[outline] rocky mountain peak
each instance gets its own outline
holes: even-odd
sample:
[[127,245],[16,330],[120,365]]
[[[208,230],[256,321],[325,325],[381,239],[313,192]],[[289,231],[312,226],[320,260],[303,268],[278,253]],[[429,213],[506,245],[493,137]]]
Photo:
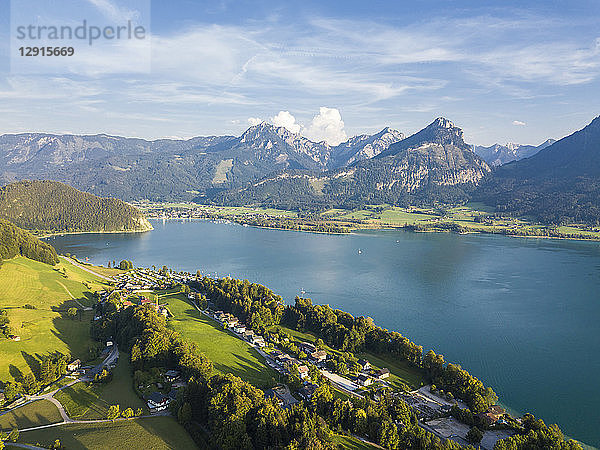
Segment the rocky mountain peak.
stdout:
[[443,117],[439,117],[434,120],[434,122],[429,126],[433,126],[441,128],[454,128],[454,123],[449,120]]

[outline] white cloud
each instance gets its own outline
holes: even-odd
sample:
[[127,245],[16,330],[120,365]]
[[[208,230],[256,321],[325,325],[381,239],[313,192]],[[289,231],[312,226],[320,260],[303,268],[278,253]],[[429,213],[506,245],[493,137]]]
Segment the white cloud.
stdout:
[[314,141],[325,141],[331,145],[336,145],[348,139],[344,129],[344,123],[341,117],[339,110],[335,108],[321,107],[318,115],[314,116],[311,123],[303,132],[306,137]]
[[293,133],[299,133],[301,129],[301,125],[297,123],[295,117],[288,111],[280,111],[277,115],[271,118],[271,123],[278,127],[283,127]]
[[248,122],[250,126],[254,126],[258,125],[263,122],[262,119],[255,117],[251,117],[247,119],[247,123]]
[[109,0],[88,0],[91,4],[95,6],[101,13],[111,20],[118,23],[121,22],[125,22],[128,20],[134,20],[139,18],[139,12],[131,10],[117,6],[117,5]]
[[511,123],[516,126],[525,126],[526,124],[525,122],[517,120],[515,120]]

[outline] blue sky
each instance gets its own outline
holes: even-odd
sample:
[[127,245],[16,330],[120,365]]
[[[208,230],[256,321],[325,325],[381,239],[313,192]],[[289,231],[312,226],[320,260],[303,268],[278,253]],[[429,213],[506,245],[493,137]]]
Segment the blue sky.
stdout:
[[[516,142],[535,145],[550,137],[558,139],[586,125],[599,113],[600,92],[600,1],[410,1],[305,1],[301,2],[154,0],[146,12],[144,0],[76,0],[86,8],[86,17],[117,21],[139,8],[145,19],[151,17],[149,48],[128,45],[76,49],[79,59],[35,62],[47,66],[47,73],[24,73],[10,66],[10,1],[0,0],[0,133],[39,131],[59,133],[104,133],[151,138],[240,133],[257,120],[267,120],[300,132],[313,139],[325,139],[333,143],[355,134],[372,133],[388,125],[410,135],[441,115],[463,128],[467,141],[477,144]],[[48,17],[78,21],[72,1],[44,1]],[[148,49],[151,66],[136,60]]]

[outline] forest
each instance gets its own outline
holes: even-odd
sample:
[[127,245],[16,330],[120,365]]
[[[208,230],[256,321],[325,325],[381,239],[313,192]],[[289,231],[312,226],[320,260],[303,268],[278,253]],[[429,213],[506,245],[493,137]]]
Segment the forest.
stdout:
[[50,245],[41,241],[30,233],[4,220],[0,219],[0,267],[3,259],[9,259],[19,255],[48,264],[53,265],[58,263],[58,257],[54,248]]
[[62,183],[51,181],[23,181],[0,187],[0,218],[11,222],[23,229],[48,232],[144,231],[152,228],[140,211],[120,200],[112,198],[102,198],[80,191]]

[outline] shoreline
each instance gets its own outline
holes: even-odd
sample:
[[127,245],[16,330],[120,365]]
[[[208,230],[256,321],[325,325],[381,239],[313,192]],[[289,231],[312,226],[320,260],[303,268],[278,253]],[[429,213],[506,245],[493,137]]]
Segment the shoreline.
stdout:
[[71,235],[92,234],[109,234],[132,233],[143,233],[154,230],[154,227],[146,230],[132,230],[110,231],[84,231],[62,232],[42,232],[45,234],[38,234],[31,232],[35,236],[40,239],[45,239],[50,237],[59,236]]
[[[353,234],[362,231],[406,231],[416,233],[448,233],[460,235],[489,235],[502,236],[516,238],[524,238],[547,239],[587,242],[600,242],[600,237],[592,237],[588,238],[576,237],[567,237],[540,235],[525,235],[505,233],[500,232],[496,233],[481,230],[461,232],[453,230],[443,229],[429,229],[419,230],[411,229],[415,224],[400,225],[398,226],[388,225],[376,227],[358,227],[350,228],[348,232],[334,232],[311,230],[302,230],[278,227],[272,227],[261,225],[252,225],[229,218],[216,219],[202,218],[150,218],[147,220],[168,221],[211,221],[218,224],[215,220],[225,220],[238,225],[262,229],[268,229],[284,231],[288,231],[341,236]],[[450,224],[458,224],[455,222],[447,222]]]

